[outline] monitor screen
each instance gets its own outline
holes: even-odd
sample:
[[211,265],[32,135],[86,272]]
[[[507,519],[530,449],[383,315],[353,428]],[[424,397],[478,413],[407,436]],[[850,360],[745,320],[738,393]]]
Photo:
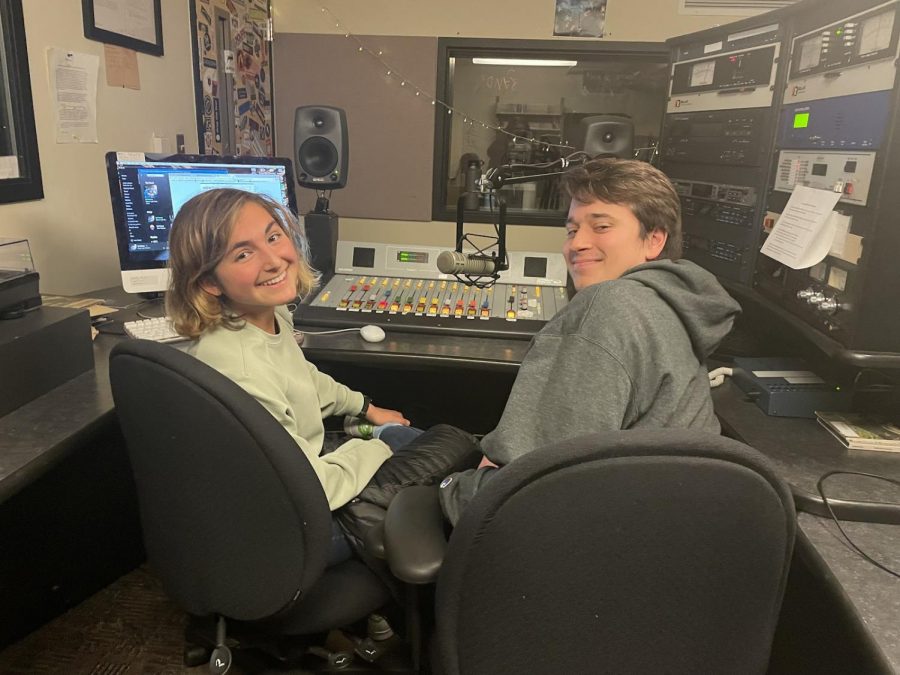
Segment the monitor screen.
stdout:
[[293,213],[297,213],[293,174],[290,160],[285,158],[176,155],[160,159],[151,159],[140,153],[121,153],[111,152],[106,155],[106,162],[123,286],[130,293],[152,293],[165,291],[168,286],[168,237],[174,218],[183,204],[198,193],[217,188],[234,188],[264,194],[281,203]]

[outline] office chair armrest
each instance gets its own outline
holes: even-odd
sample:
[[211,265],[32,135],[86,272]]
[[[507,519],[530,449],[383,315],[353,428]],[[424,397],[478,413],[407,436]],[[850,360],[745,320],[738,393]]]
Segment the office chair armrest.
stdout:
[[376,558],[382,560],[386,559],[384,538],[385,539],[384,521],[380,521],[371,527],[364,536],[364,543],[366,551]]
[[435,582],[447,548],[447,539],[436,486],[414,486],[402,490],[391,502],[384,521],[384,549],[391,572],[400,580],[412,584],[426,584]]

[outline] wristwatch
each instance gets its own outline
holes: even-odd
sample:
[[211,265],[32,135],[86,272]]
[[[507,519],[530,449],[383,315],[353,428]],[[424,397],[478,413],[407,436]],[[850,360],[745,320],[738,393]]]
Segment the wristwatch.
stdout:
[[360,411],[356,416],[357,418],[362,419],[366,419],[366,414],[370,406],[371,402],[371,398],[369,396],[363,395],[364,401],[362,407]]

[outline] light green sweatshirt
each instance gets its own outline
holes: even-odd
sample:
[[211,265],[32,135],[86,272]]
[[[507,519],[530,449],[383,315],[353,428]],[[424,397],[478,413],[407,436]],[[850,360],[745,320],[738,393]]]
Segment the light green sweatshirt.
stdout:
[[237,331],[221,327],[205,332],[187,351],[234,381],[260,402],[291,435],[308,458],[322,485],[332,510],[339,508],[359,494],[391,452],[388,446],[380,440],[351,439],[330,453],[320,456],[324,439],[323,418],[334,415],[356,415],[363,407],[363,395],[335,381],[306,360],[292,333],[293,327],[290,312],[283,306],[275,310],[279,334],[271,335],[248,323]]

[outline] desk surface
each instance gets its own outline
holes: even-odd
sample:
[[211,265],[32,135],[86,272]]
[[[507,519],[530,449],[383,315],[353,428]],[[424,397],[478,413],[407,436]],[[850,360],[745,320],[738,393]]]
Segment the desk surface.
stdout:
[[[113,404],[108,381],[108,353],[119,338],[104,334],[95,339],[95,369],[79,376],[0,419],[0,503],[83,444],[93,430],[113,420]],[[823,472],[835,469],[867,471],[900,479],[900,455],[884,456],[880,453],[849,453],[814,421],[767,417],[730,384],[714,390],[713,397],[722,419],[749,443],[771,458],[779,471],[798,491],[815,493],[815,482]],[[460,367],[509,372],[515,370],[529,347],[526,341],[467,338],[398,333],[379,344],[364,343],[356,334],[305,337],[304,349],[310,359],[361,363],[374,367],[432,370]],[[894,669],[900,672],[900,581],[865,562],[836,537],[833,524],[816,516],[800,513],[799,524],[843,586],[856,609]],[[848,523],[846,529],[876,558],[897,569],[900,565],[900,525]],[[851,477],[837,477],[829,493],[846,498],[897,501],[896,488],[859,482]]]
[[113,402],[108,379],[108,355],[116,339],[105,337],[94,341],[94,369],[80,375],[0,418],[0,502],[4,501],[42,474],[79,446],[82,438],[89,437],[98,428],[113,420]]
[[[900,673],[900,580],[864,560],[847,543],[832,520],[805,513],[798,513],[798,524],[839,583],[849,601],[894,672]],[[896,571],[900,571],[900,525],[894,525],[858,522],[842,522],[841,526],[856,545],[880,563]]]
[[[769,416],[745,396],[737,386],[729,381],[712,391],[716,411],[729,431],[748,444],[762,452],[773,461],[779,474],[790,483],[800,509],[809,510],[817,506],[819,501],[816,484],[820,477],[829,471],[841,471],[870,473],[900,481],[900,453],[893,453],[847,449],[815,420]],[[822,484],[828,499],[894,504],[900,502],[900,489],[888,482],[854,475],[835,475]],[[900,525],[900,508],[894,513],[888,515],[889,521]],[[822,516],[820,508],[813,511]]]

